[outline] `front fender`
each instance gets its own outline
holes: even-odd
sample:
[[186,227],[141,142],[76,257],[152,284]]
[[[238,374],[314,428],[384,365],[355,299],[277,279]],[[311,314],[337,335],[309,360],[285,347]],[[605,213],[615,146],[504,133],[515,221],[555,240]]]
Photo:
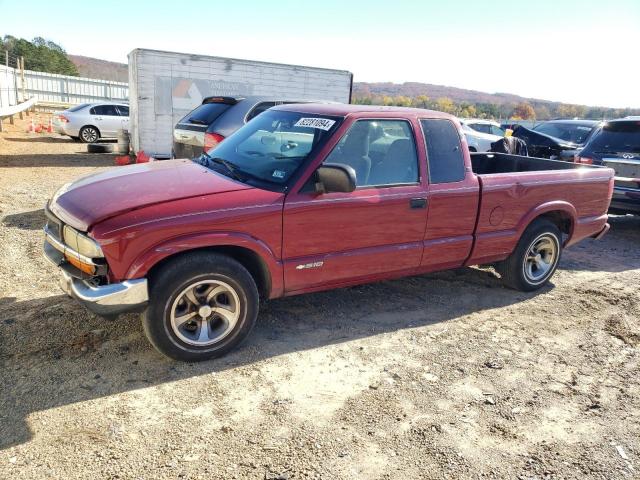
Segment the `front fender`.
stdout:
[[270,298],[281,296],[284,289],[282,264],[267,245],[259,239],[242,233],[232,232],[216,232],[210,233],[190,234],[171,238],[152,247],[139,256],[130,266],[126,275],[126,279],[132,279],[145,277],[151,268],[159,262],[173,255],[191,250],[209,247],[231,246],[244,248],[252,251],[260,257],[268,269],[271,279],[271,287]]

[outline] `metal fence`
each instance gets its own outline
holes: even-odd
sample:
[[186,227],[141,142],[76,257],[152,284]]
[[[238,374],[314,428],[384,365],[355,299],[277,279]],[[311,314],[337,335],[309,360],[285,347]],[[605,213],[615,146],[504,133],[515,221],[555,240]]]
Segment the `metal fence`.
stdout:
[[0,65],[0,107],[18,104],[27,99],[35,98],[38,102],[68,104],[76,104],[110,100],[119,101],[128,100],[129,91],[127,83],[54,74],[24,70],[24,78],[21,69]]

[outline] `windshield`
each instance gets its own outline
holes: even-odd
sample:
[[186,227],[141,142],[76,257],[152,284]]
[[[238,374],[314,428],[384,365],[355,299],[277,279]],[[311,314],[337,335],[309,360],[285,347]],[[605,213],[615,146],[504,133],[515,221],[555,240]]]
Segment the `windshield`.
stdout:
[[320,115],[273,110],[269,110],[256,117],[212,150],[194,161],[243,181],[284,186],[292,176],[313,152],[324,143],[340,124],[341,118]]
[[586,125],[572,124],[553,122],[545,122],[534,127],[533,130],[562,140],[580,145],[585,143],[589,135],[594,127]]
[[600,151],[605,152],[629,152],[640,153],[640,122],[634,121],[630,122],[612,122],[605,125],[601,130],[597,132],[589,143],[589,147],[592,151],[596,152]]

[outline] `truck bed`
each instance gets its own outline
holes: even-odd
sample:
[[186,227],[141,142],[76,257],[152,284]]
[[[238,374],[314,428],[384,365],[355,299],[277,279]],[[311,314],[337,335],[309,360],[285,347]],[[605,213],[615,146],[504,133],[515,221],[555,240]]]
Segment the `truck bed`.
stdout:
[[[575,169],[579,167],[585,167],[585,165],[568,162],[532,157],[508,154],[485,152],[483,153],[471,153],[472,166],[473,172],[479,175],[502,173],[529,172],[533,172],[555,170],[568,170]],[[596,166],[593,168],[601,168]]]
[[513,251],[524,229],[532,219],[546,212],[560,218],[564,226],[565,244],[570,245],[604,228],[607,218],[606,214],[613,183],[613,171],[607,168],[539,158],[497,153],[471,153],[472,171],[477,175],[480,191],[480,203],[478,211],[475,246],[469,264],[488,263],[505,257]]

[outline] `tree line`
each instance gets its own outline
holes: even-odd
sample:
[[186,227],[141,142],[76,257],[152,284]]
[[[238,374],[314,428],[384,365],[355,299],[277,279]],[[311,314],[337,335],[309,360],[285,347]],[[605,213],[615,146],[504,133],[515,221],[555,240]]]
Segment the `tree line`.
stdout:
[[64,49],[53,41],[47,40],[41,37],[37,37],[30,41],[21,38],[17,38],[10,35],[5,35],[0,41],[1,64],[5,62],[5,50],[8,54],[11,62],[9,66],[16,67],[15,62],[16,58],[24,57],[25,69],[30,70],[50,73],[74,76],[78,76],[78,70],[68,57]]
[[420,95],[413,97],[404,96],[370,95],[361,95],[355,94],[352,99],[352,104],[398,106],[430,109],[449,113],[462,118],[482,118],[498,120],[506,119],[519,120],[546,120],[557,118],[611,119],[624,117],[630,115],[640,115],[640,109],[619,109],[547,102],[536,102],[502,103],[504,104],[490,103],[456,102],[446,96],[435,99],[430,98],[426,95]]

